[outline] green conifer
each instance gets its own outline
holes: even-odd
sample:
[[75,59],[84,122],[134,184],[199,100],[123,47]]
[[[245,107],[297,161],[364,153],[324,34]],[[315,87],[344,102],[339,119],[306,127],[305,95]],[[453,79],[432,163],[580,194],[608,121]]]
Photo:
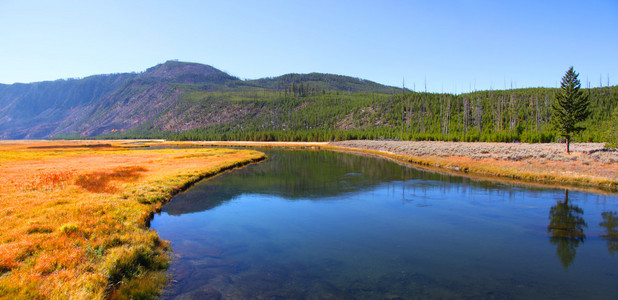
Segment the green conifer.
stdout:
[[561,88],[556,95],[556,102],[552,105],[553,111],[553,122],[560,135],[566,139],[567,143],[567,153],[571,153],[569,147],[572,134],[579,132],[586,128],[578,125],[578,123],[584,121],[590,113],[588,110],[589,102],[588,95],[584,95],[584,92],[580,90],[581,85],[578,79],[578,75],[571,66],[562,79]]

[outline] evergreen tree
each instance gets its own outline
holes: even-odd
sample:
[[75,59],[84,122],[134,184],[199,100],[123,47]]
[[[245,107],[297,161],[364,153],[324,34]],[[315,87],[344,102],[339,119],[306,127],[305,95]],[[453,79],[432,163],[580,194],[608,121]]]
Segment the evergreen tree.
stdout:
[[580,90],[581,85],[578,79],[578,75],[571,66],[562,79],[561,88],[556,95],[556,100],[552,107],[553,109],[553,119],[554,125],[558,130],[559,134],[565,138],[567,142],[567,153],[571,153],[569,147],[572,134],[584,130],[583,126],[578,126],[578,123],[584,121],[590,113],[588,109],[589,102],[588,95],[584,95],[583,91]]

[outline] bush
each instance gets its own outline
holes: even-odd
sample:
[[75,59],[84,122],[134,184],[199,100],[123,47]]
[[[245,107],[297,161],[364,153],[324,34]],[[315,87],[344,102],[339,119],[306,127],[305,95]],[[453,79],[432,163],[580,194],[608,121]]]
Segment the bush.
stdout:
[[59,229],[60,232],[69,235],[75,233],[79,231],[79,227],[77,224],[71,223],[68,223],[61,225]]

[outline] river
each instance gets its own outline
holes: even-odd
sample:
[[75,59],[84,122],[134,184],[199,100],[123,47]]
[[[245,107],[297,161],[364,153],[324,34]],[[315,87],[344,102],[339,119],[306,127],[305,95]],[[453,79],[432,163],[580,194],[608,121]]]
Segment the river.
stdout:
[[324,151],[261,150],[269,156],[266,161],[226,173],[200,183],[175,197],[151,223],[151,227],[172,244],[174,259],[170,269],[172,280],[162,298],[170,299],[469,299],[614,299],[618,292],[618,196],[550,188],[527,187],[435,173],[396,163],[387,159]]

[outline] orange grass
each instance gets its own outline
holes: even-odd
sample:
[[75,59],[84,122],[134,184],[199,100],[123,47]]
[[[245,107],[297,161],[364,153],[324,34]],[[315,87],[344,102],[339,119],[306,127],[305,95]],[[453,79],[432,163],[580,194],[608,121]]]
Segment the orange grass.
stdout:
[[212,149],[192,149],[132,150],[105,142],[93,142],[1,141],[0,149],[0,298],[35,299],[61,298],[92,299],[111,297],[154,297],[166,279],[164,271],[168,262],[168,246],[147,226],[153,214],[174,194],[200,179],[232,167],[263,159],[264,153],[248,150]]

